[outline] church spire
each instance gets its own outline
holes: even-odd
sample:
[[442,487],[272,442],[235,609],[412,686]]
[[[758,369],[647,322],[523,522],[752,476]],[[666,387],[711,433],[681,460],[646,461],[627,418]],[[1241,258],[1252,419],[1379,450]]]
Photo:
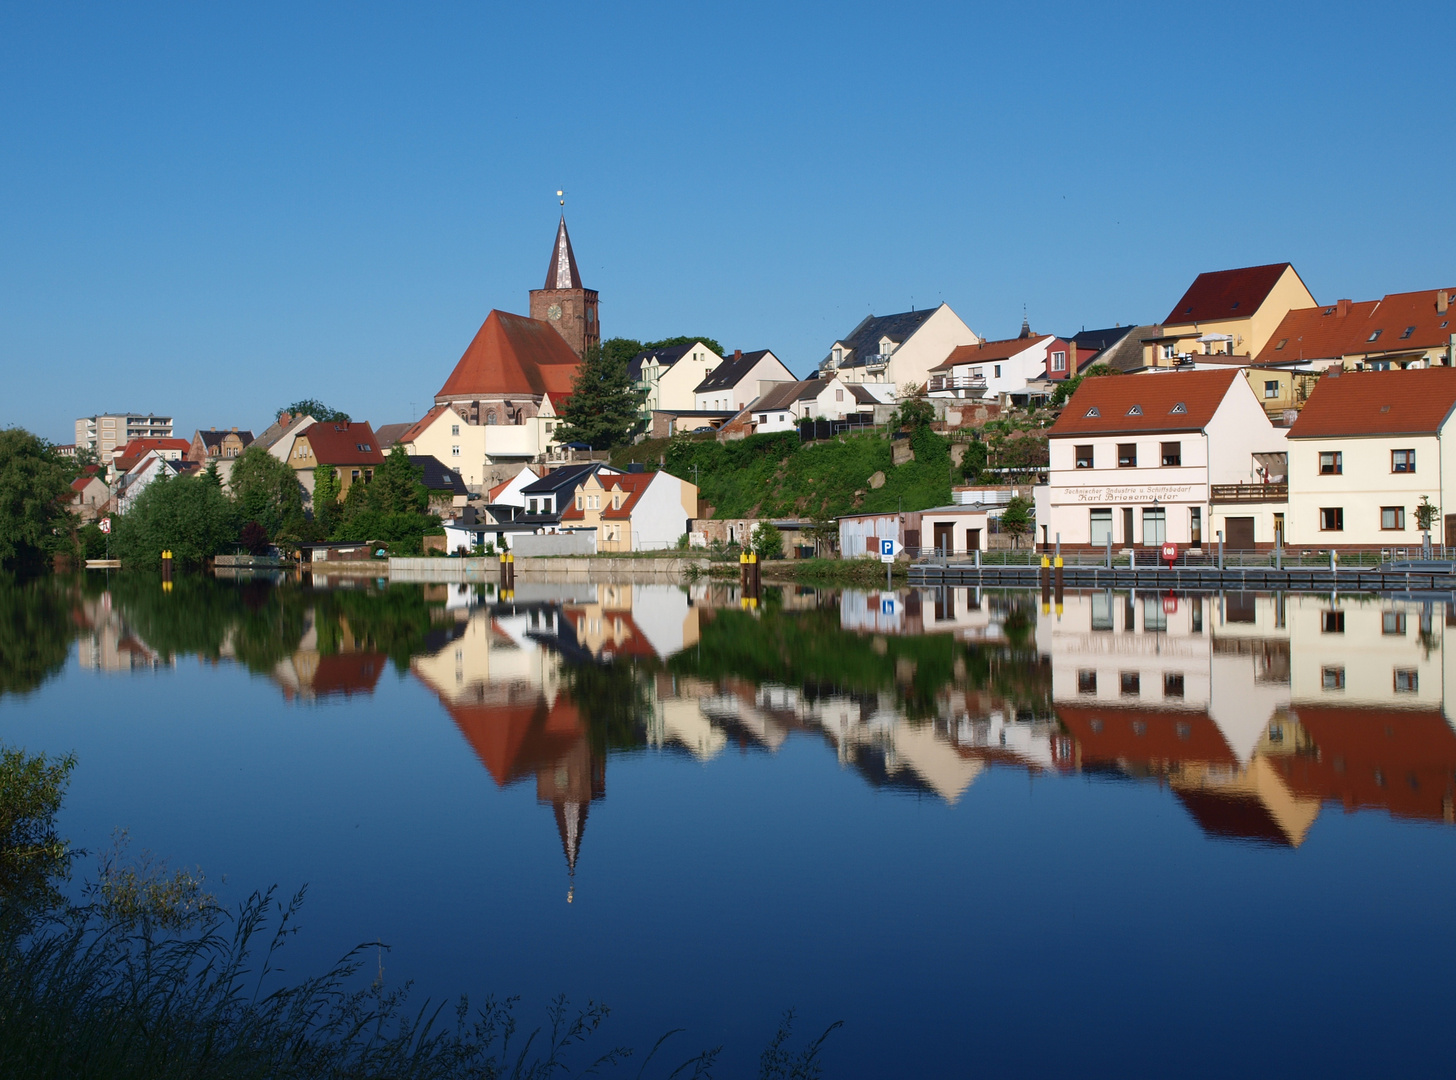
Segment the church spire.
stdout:
[[579,289],[583,287],[568,234],[563,213],[560,221],[546,280],[544,290]]

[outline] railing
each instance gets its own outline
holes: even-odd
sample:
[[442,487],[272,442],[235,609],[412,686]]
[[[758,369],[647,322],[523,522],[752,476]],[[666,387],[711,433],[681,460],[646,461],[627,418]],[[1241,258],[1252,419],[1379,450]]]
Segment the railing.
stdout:
[[933,375],[929,380],[928,392],[959,390],[986,390],[987,383],[985,377]]
[[[1329,569],[1331,563],[1328,549],[1286,549],[1280,553],[1224,551],[1223,563],[1224,569]],[[1419,545],[1408,548],[1337,552],[1336,566],[1341,569],[1402,567],[1408,560],[1422,560],[1423,552]],[[980,566],[1040,566],[1043,556],[1055,560],[1055,551],[1024,547],[1020,549],[981,551]],[[1111,564],[1113,568],[1153,569],[1170,565],[1161,556],[1161,548],[1140,546],[1134,549],[1113,549]],[[965,564],[975,561],[975,553],[958,550],[947,552],[931,547],[903,548],[903,553],[914,561]],[[1173,568],[1217,568],[1220,562],[1216,544],[1197,552],[1181,549]],[[1104,567],[1109,565],[1106,551],[1063,552],[1065,566]],[[1433,545],[1431,560],[1446,563],[1456,557],[1456,548]]]
[[882,370],[887,366],[890,358],[890,354],[880,353],[873,353],[864,355],[864,367],[869,371]]
[[1282,502],[1288,500],[1288,482],[1272,482],[1270,483],[1245,483],[1218,485],[1211,485],[1211,499],[1212,503],[1229,502]]

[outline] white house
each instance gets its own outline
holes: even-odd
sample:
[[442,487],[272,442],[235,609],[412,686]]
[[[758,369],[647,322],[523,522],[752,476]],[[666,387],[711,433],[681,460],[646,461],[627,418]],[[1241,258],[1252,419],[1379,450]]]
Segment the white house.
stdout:
[[155,451],[149,451],[126,472],[118,478],[114,495],[118,512],[124,515],[130,510],[144,489],[159,478],[179,475],[182,470],[182,462],[168,460]]
[[464,405],[457,402],[436,404],[398,440],[409,454],[433,456],[459,474],[469,487],[484,486],[492,465],[506,466],[522,461],[540,461],[553,452],[558,418],[551,393],[542,394],[533,415],[520,415],[511,423],[494,423],[494,413],[487,414],[487,423],[472,423]]
[[1110,540],[1115,547],[1155,546],[1169,540],[1183,547],[1208,546],[1221,529],[1234,547],[1227,518],[1237,517],[1241,537],[1246,526],[1250,542],[1268,539],[1281,519],[1284,497],[1285,430],[1275,428],[1239,370],[1226,370],[1085,378],[1049,432],[1049,483],[1037,492],[1037,540],[1100,549]]
[[[1452,418],[1456,405],[1456,368],[1435,367],[1409,370],[1343,371],[1332,367],[1318,382],[1288,434],[1289,460],[1288,543],[1302,547],[1411,547],[1423,543],[1416,512],[1424,495],[1435,508],[1456,507],[1456,449],[1452,445]],[[1456,514],[1448,513],[1432,522],[1433,543],[1456,543]],[[1447,475],[1454,477],[1449,490],[1443,482]]]
[[1034,335],[1027,329],[1023,337],[956,347],[945,359],[929,371],[928,392],[931,397],[995,399],[999,394],[1020,392],[1033,380],[1060,381],[1075,373],[1075,349],[1064,340],[1053,335]]
[[755,434],[793,430],[800,419],[810,418],[840,420],[847,414],[859,411],[862,407],[853,389],[834,375],[775,385],[750,405],[747,411],[754,425]]
[[687,531],[690,520],[697,516],[697,487],[663,471],[648,473],[608,474],[593,471],[575,490],[571,503],[562,514],[562,527],[596,529],[598,551],[611,552],[662,550],[673,547]]
[[981,340],[945,303],[935,308],[880,317],[868,316],[844,338],[834,342],[819,368],[820,376],[837,375],[847,383],[885,383],[897,388],[909,383],[918,386],[927,383],[931,369],[942,362],[957,346],[978,344]]
[[540,475],[527,465],[512,477],[490,488],[486,495],[486,503],[493,505],[512,506],[524,508],[526,503],[524,488],[540,479]]
[[736,349],[733,357],[718,365],[695,389],[695,410],[700,411],[740,411],[764,393],[770,384],[795,381],[795,377],[770,350],[759,350],[746,353]]
[[724,362],[722,358],[701,340],[693,343],[643,351],[632,358],[628,366],[629,377],[633,379],[638,389],[647,392],[641,412],[649,417],[653,410],[690,411],[696,409],[696,388]]

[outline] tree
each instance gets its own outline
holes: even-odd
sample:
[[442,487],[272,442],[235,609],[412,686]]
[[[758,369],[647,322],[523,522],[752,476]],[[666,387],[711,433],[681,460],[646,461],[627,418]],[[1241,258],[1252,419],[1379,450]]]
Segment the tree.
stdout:
[[752,551],[757,554],[760,560],[782,558],[784,551],[783,537],[781,531],[772,522],[762,521],[753,530],[750,543]]
[[294,470],[261,447],[253,444],[233,462],[230,477],[230,489],[242,521],[260,523],[270,540],[286,526],[294,527],[303,520],[302,488]]
[[613,362],[619,361],[625,365],[645,348],[638,340],[618,337],[607,339],[601,343],[601,348],[605,356]]
[[701,342],[720,356],[725,356],[725,351],[722,345],[714,338],[705,336],[677,336],[644,343],[638,351],[663,349],[681,345],[690,345]]
[[73,478],[72,468],[48,442],[21,428],[0,429],[0,565],[38,564],[45,556],[68,544],[72,517],[70,506],[70,483]]
[[330,408],[317,399],[305,398],[277,410],[275,414],[275,421],[287,413],[295,417],[309,415],[318,423],[345,423],[351,420],[350,414]]
[[988,454],[987,444],[980,439],[976,439],[966,445],[965,452],[962,461],[962,473],[965,480],[970,483],[981,482],[982,474],[987,464]]
[[605,450],[628,443],[646,424],[639,411],[646,394],[635,388],[628,374],[627,362],[618,355],[612,356],[601,346],[590,347],[574,381],[572,393],[562,409],[563,423],[557,427],[555,438],[561,443],[578,442],[587,443],[593,450]]
[[914,432],[929,426],[936,416],[934,407],[919,391],[918,387],[913,384],[906,384],[901,390],[901,404],[892,419],[891,426],[898,430],[907,430]]
[[183,567],[198,567],[205,560],[233,546],[239,536],[235,507],[215,483],[202,476],[162,477],[146,486],[127,513],[116,520],[114,537],[115,547],[122,560],[131,568],[154,568],[160,565],[163,549],[174,551],[174,563]]
[[424,469],[409,462],[409,457],[402,445],[396,443],[386,457],[383,465],[375,471],[374,476],[367,486],[370,507],[384,513],[424,513],[428,507],[428,492],[423,483]]
[[1001,530],[1012,537],[1015,546],[1019,548],[1019,539],[1031,531],[1032,526],[1031,505],[1027,500],[1019,496],[1012,496],[1000,517]]

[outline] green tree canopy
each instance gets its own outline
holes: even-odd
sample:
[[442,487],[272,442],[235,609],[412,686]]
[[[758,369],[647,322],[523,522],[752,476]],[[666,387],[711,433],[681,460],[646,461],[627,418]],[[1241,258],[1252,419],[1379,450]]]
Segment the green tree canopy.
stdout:
[[21,428],[0,429],[0,566],[34,564],[66,544],[72,517],[69,504],[70,486],[75,471],[48,442]]
[[217,485],[203,476],[161,477],[147,485],[126,514],[117,519],[114,538],[117,552],[130,568],[157,568],[160,564],[162,550],[173,550],[175,563],[184,567],[199,567],[205,559],[232,548],[238,537],[237,509]]
[[422,513],[428,508],[428,492],[423,483],[424,469],[409,462],[409,456],[401,445],[396,443],[386,457],[383,465],[375,471],[373,479],[366,485],[371,508],[386,514],[399,513]]
[[1030,532],[1032,527],[1032,506],[1029,501],[1019,496],[1012,496],[1000,517],[1001,530],[1011,536],[1018,547],[1020,538]]
[[274,419],[281,419],[284,413],[288,413],[295,417],[303,415],[312,416],[315,421],[322,423],[345,423],[351,420],[350,415],[342,411],[333,409],[316,399],[305,398],[277,410]]
[[563,423],[557,428],[556,439],[562,443],[583,442],[600,451],[627,443],[644,428],[646,422],[640,415],[640,406],[646,395],[636,389],[628,375],[627,361],[619,355],[613,356],[602,346],[590,347],[573,383],[573,391],[562,410]]
[[751,547],[760,559],[773,559],[782,558],[784,551],[783,536],[781,530],[771,522],[763,521],[754,527],[751,537]]
[[230,477],[230,486],[241,523],[257,522],[262,526],[270,539],[286,527],[295,528],[303,520],[302,489],[295,470],[255,443],[233,462]]
[[689,345],[701,342],[720,356],[725,354],[724,348],[715,338],[704,336],[675,336],[656,341],[644,342],[638,351],[662,349],[680,345]]
[[606,358],[614,362],[620,361],[624,365],[629,363],[631,359],[643,350],[645,346],[638,340],[618,337],[607,339],[601,343],[601,348]]

